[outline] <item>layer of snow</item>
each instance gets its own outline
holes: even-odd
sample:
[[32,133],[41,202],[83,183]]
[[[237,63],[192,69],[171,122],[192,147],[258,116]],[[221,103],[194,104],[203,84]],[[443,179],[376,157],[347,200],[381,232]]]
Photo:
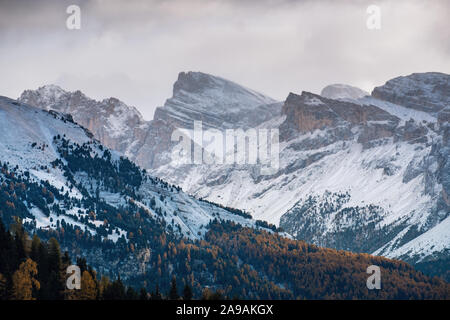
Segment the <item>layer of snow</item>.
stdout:
[[422,121],[434,123],[438,119],[429,113],[408,108],[395,104],[368,96],[362,98],[355,101],[363,105],[372,105],[376,106],[397,117],[403,120],[403,122],[412,119],[418,122],[424,122]]
[[439,253],[445,250],[450,250],[450,217],[448,217],[437,225],[399,248],[392,251],[388,253],[387,257],[417,256],[416,255],[420,257],[418,261],[422,261],[426,257],[431,255],[434,253]]
[[327,86],[323,88],[320,95],[327,98],[333,99],[355,100],[369,95],[369,93],[359,88],[344,84],[333,84]]

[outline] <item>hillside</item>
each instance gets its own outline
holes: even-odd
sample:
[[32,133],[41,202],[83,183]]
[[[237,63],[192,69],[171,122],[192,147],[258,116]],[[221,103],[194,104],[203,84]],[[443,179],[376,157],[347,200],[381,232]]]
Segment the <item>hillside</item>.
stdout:
[[[419,299],[448,298],[448,285],[443,282],[423,275],[404,263],[383,258],[319,248],[300,241],[287,239],[285,234],[276,234],[271,226],[251,219],[245,212],[225,208],[190,197],[178,188],[150,175],[127,159],[101,145],[89,132],[72,121],[71,117],[56,112],[40,110],[2,96],[0,100],[1,155],[0,192],[0,217],[7,226],[13,223],[15,217],[21,218],[26,231],[40,236],[44,241],[55,238],[71,257],[84,257],[99,275],[120,276],[128,284],[153,290],[157,283],[166,292],[172,277],[176,277],[178,283],[188,282],[198,297],[206,286],[222,292],[225,296],[257,299],[332,298],[348,299],[401,298],[415,298]],[[398,289],[373,292],[366,288],[367,266],[377,263],[383,270],[383,286]]]

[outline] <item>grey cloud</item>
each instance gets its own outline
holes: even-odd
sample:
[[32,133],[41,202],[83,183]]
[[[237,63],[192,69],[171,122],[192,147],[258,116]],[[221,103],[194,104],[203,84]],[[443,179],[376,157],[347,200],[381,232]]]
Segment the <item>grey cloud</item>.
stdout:
[[[152,117],[153,110],[171,95],[171,87],[179,71],[191,70],[207,72],[230,79],[281,100],[291,91],[305,90],[318,92],[329,83],[342,82],[361,87],[368,91],[392,77],[422,71],[437,71],[450,73],[449,17],[450,5],[448,1],[394,0],[367,1],[363,0],[334,1],[290,0],[158,0],[104,1],[100,0],[20,1],[0,1],[0,69],[2,73],[0,80],[1,95],[16,97],[25,89],[56,82],[71,90],[80,89],[97,99],[114,96],[139,108],[148,119]],[[82,30],[70,31],[65,28],[66,8],[69,4],[79,4],[82,11]],[[370,31],[365,26],[367,6],[375,2],[382,7],[382,30]]]

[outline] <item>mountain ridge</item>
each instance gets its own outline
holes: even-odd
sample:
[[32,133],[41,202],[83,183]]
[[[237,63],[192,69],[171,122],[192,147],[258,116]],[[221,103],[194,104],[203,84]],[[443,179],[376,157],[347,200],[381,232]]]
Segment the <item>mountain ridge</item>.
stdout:
[[[178,188],[150,175],[115,151],[111,151],[92,138],[90,132],[74,122],[71,117],[58,112],[41,110],[7,98],[0,97],[0,129],[3,138],[0,142],[0,217],[7,225],[19,218],[27,231],[46,241],[54,237],[72,257],[82,257],[101,275],[121,278],[129,285],[153,289],[156,284],[165,292],[171,279],[176,278],[177,282],[189,281],[195,296],[200,296],[204,287],[221,292],[226,297],[238,296],[247,299],[294,299],[298,298],[373,299],[385,298],[400,299],[412,298],[419,299],[448,298],[449,286],[445,282],[425,276],[404,262],[366,255],[319,248],[300,241],[291,240],[273,230],[267,224],[255,222],[245,213],[192,198]],[[367,265],[380,265],[384,273],[382,292],[371,291],[366,288]],[[349,289],[341,290],[342,283]]]
[[[399,88],[402,100],[382,99],[381,92],[392,93],[409,78],[405,77],[400,81],[387,82],[385,91],[380,87],[372,95],[354,99],[332,99],[306,92],[299,95],[290,94],[284,103],[275,103],[276,108],[269,110],[256,108],[246,116],[251,118],[256,113],[264,113],[257,128],[280,128],[280,170],[273,176],[260,176],[256,167],[249,165],[228,165],[179,166],[171,164],[170,152],[175,144],[170,138],[173,131],[179,125],[187,126],[195,120],[202,120],[213,127],[224,129],[229,128],[229,121],[220,126],[199,114],[184,113],[184,119],[164,117],[154,120],[144,139],[135,150],[128,149],[128,154],[138,154],[133,158],[155,175],[173,183],[179,183],[184,190],[196,196],[227,206],[246,210],[256,217],[278,225],[284,215],[282,227],[292,234],[311,242],[340,249],[363,250],[359,243],[353,240],[358,232],[372,234],[370,245],[364,247],[367,252],[394,257],[398,254],[408,262],[437,261],[433,256],[445,261],[448,244],[443,237],[434,239],[446,244],[441,252],[429,252],[423,240],[411,243],[422,243],[423,251],[404,255],[407,244],[445,221],[449,213],[450,177],[448,107],[436,110],[415,108],[404,94],[409,88]],[[335,211],[328,211],[323,218],[318,216],[306,227],[298,223],[307,218],[302,210],[310,197],[319,197],[324,204],[347,192],[351,198]],[[449,76],[440,73],[434,81],[435,73],[412,75],[415,86],[426,80],[427,84],[413,101],[417,102],[432,97],[432,105],[440,105],[435,99],[445,94],[445,84],[441,82]],[[353,224],[342,224],[339,219],[350,219],[351,215],[360,220],[360,229],[352,230]],[[381,242],[375,239],[375,229],[384,229]],[[320,204],[314,204],[310,212],[320,211]],[[341,227],[334,230],[330,226],[334,223]],[[320,198],[330,192],[330,199]],[[202,106],[208,107],[208,98]],[[370,212],[364,219],[364,211]],[[306,239],[301,235],[311,234]]]

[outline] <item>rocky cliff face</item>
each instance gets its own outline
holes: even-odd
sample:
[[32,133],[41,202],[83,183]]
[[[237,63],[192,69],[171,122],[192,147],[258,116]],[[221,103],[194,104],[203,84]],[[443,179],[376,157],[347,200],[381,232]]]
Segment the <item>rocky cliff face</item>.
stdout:
[[140,164],[147,168],[155,169],[165,165],[171,161],[170,152],[177,142],[171,142],[171,136],[175,129],[192,129],[195,121],[202,121],[203,130],[213,128],[221,130],[241,128],[245,129],[256,126],[280,114],[281,104],[266,96],[227,80],[200,72],[181,72],[173,87],[173,96],[167,100],[163,106],[156,109],[154,119],[149,122],[146,140],[137,151],[134,159]]
[[[313,186],[280,220],[280,225],[296,237],[325,246],[367,252],[400,258],[419,265],[430,264],[449,266],[450,231],[443,231],[450,220],[450,209],[448,199],[449,164],[448,130],[449,124],[448,109],[450,92],[447,88],[449,75],[429,73],[397,78],[374,90],[371,98],[365,97],[359,99],[332,101],[304,92],[301,96],[290,95],[282,109],[287,116],[281,127],[288,142],[299,134],[324,132],[314,143],[310,141],[291,144],[297,150],[307,150],[312,146],[330,146],[338,141],[346,141],[341,148],[356,143],[364,148],[353,156],[338,156],[340,151],[336,150],[327,155],[329,163],[337,155],[341,160],[335,168],[325,165],[324,173],[335,179],[324,192],[313,191],[317,183],[323,184],[317,177],[308,179]],[[363,169],[358,176],[351,173],[359,167]],[[350,130],[336,131],[340,125]],[[423,202],[418,207],[413,201]],[[355,165],[353,169],[349,167],[349,162]],[[379,169],[382,176],[376,175]],[[355,152],[350,148],[348,154]],[[355,189],[364,190],[364,194]],[[374,176],[367,176],[370,171]]]
[[[286,120],[280,125],[280,136],[286,140],[292,139],[297,137],[299,133],[303,134],[317,130],[332,130],[336,132],[336,129],[340,127],[350,130],[357,127],[363,128],[358,140],[365,145],[374,140],[382,138],[392,137],[399,122],[398,118],[379,108],[371,105],[362,105],[346,101],[329,99],[307,92],[303,92],[300,96],[292,93],[288,96],[282,109],[282,114],[286,115]],[[346,135],[337,138],[343,140],[347,140],[348,136]]]
[[128,106],[116,98],[111,98],[98,101],[89,98],[79,91],[71,92],[66,91],[55,85],[42,86],[36,90],[28,90],[24,91],[18,100],[24,103],[39,107],[45,110],[53,110],[71,115],[75,121],[92,132],[96,138],[108,147],[123,153],[127,154],[133,151],[133,145],[138,141],[144,139],[146,135],[147,125],[139,112],[136,108]]
[[407,76],[398,77],[388,81],[382,86],[374,88],[372,96],[378,99],[384,100],[410,108],[431,113],[437,113],[450,105],[450,75],[434,72],[427,73],[417,73]]
[[274,106],[276,101],[266,96],[227,80],[199,72],[181,72],[173,87],[173,96],[167,100],[163,107],[157,108],[154,118],[156,120],[165,120],[179,127],[186,128],[191,128],[193,125],[193,120],[202,120],[204,127],[225,128],[245,128],[255,126],[264,121],[271,119],[274,115],[279,114],[279,109]]
[[55,85],[48,85],[35,90],[25,90],[18,100],[25,103],[47,110],[53,110],[70,114],[75,121],[88,129],[106,146],[122,153],[145,168],[157,168],[170,162],[170,151],[176,143],[171,141],[171,136],[174,130],[181,128],[192,129],[194,121],[202,121],[204,129],[213,128],[224,129],[254,127],[280,114],[281,104],[266,96],[227,80],[200,72],[181,72],[173,87],[173,96],[167,100],[163,107],[157,107],[153,121],[145,121],[137,109],[126,105],[116,98],[111,98],[101,101],[97,101],[89,98],[79,91],[73,92],[68,92]]
[[[450,187],[449,106],[448,75],[437,73],[416,74],[391,80],[374,90],[371,96],[348,96],[335,88],[326,97],[306,92],[289,95],[283,104],[223,79],[199,73],[181,73],[174,87],[173,97],[156,111],[154,120],[148,123],[141,138],[135,138],[128,149],[128,154],[154,174],[182,187],[188,193],[231,207],[248,210],[253,216],[279,225],[295,237],[325,246],[401,258],[419,265],[428,262],[448,264],[450,245],[450,210],[449,203]],[[202,120],[205,127],[221,129],[258,127],[279,129],[280,137],[279,169],[272,175],[260,175],[260,166],[248,164],[218,164],[182,165],[171,161],[171,150],[175,144],[170,141],[171,132],[178,127],[191,128],[194,120]]]
[[283,105],[280,115],[260,125],[261,128],[280,128],[280,169],[272,176],[261,176],[253,165],[206,165],[191,167],[179,167],[169,164],[154,170],[159,176],[185,182],[182,186],[191,193],[230,206],[249,210],[254,216],[278,224],[295,237],[328,247],[373,253],[402,258],[413,263],[419,264],[431,261],[436,264],[447,262],[450,243],[448,231],[442,231],[449,220],[450,210],[448,206],[448,109],[444,108],[437,112],[426,109],[419,110],[408,102],[412,99],[425,105],[444,105],[448,98],[445,92],[437,90],[435,86],[422,86],[420,97],[403,99],[403,106],[390,99],[382,100],[376,92],[405,92],[404,83],[415,82],[415,78],[428,79],[428,83],[440,83],[442,74],[411,75],[412,79],[386,84],[387,88],[378,87],[372,96],[332,99],[306,92],[299,94],[290,93]]

